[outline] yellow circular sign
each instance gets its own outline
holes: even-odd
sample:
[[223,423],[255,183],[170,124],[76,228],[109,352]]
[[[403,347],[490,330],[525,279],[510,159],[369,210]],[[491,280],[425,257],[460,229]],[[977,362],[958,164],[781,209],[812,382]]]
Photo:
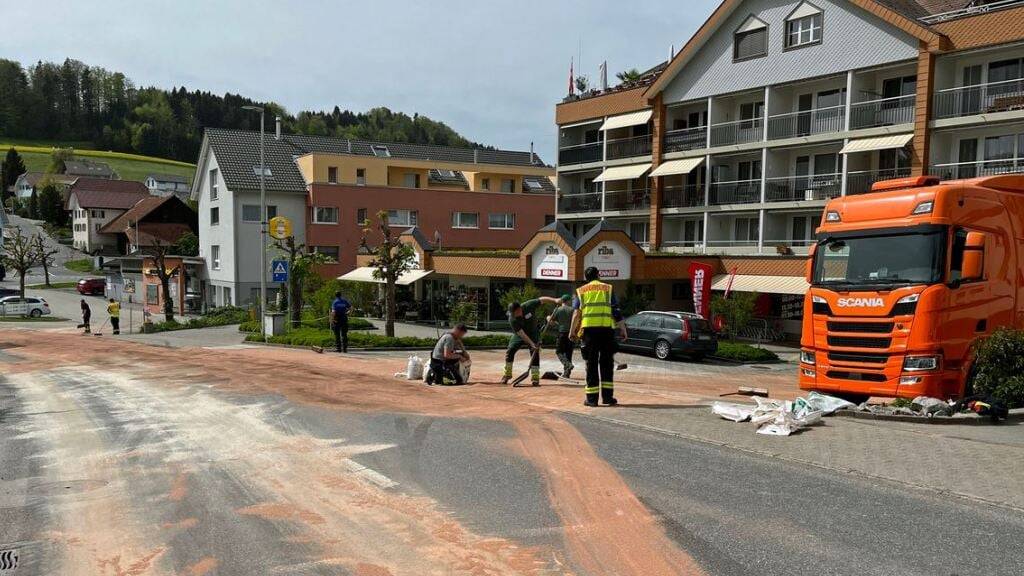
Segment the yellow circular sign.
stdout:
[[269,220],[269,233],[274,239],[282,240],[292,236],[292,224],[289,218],[278,216]]

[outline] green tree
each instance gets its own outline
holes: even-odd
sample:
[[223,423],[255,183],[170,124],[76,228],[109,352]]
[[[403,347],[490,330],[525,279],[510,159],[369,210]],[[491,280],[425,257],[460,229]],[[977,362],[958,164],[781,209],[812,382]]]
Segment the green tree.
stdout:
[[29,198],[28,202],[27,215],[29,219],[36,220],[40,218],[39,201],[37,193],[34,189]]
[[746,326],[754,317],[754,307],[759,294],[750,292],[732,292],[728,298],[716,295],[711,301],[711,311],[713,315],[723,316],[726,328],[731,338],[735,338],[738,332]]
[[[388,220],[387,210],[378,212],[378,228],[383,238],[381,242],[373,251],[374,256],[369,265],[374,269],[373,276],[378,280],[382,280],[385,285],[385,335],[393,338],[396,312],[396,288],[397,282],[401,275],[410,270],[415,260],[415,254],[412,247],[401,242],[398,237],[394,236]],[[363,238],[364,245],[366,235],[371,231],[365,228]]]
[[298,328],[301,324],[301,318],[305,288],[305,283],[314,275],[317,266],[329,263],[328,257],[322,254],[307,251],[304,244],[296,244],[294,236],[290,236],[282,240],[275,240],[274,246],[281,254],[285,256],[289,264],[288,291],[288,307],[292,328]]
[[181,256],[194,257],[198,256],[199,250],[199,239],[193,232],[185,232],[177,241],[175,244],[175,252]]
[[56,185],[48,179],[41,183],[41,189],[38,196],[37,202],[38,218],[57,227],[65,226],[67,221],[67,213],[64,208],[61,194]]
[[634,82],[640,79],[642,74],[640,71],[635,68],[631,68],[631,69],[619,72],[615,75],[621,83],[627,83]]
[[0,165],[0,204],[7,200],[8,189],[14,185],[20,175],[27,171],[22,158],[14,147],[8,149],[2,165]]
[[988,394],[1005,401],[1009,408],[1024,407],[1024,331],[1002,328],[974,345],[975,362],[972,368],[967,394]]
[[533,283],[527,282],[520,286],[510,288],[502,293],[498,299],[503,309],[507,310],[510,304],[516,302],[520,303],[540,297],[540,292]]
[[74,150],[71,148],[54,148],[51,154],[51,160],[46,172],[50,174],[61,174],[65,172],[65,161],[74,159]]

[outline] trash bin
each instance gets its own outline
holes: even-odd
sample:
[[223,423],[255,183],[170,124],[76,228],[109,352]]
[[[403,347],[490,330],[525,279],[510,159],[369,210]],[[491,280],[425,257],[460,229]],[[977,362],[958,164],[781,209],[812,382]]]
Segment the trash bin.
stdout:
[[266,337],[276,336],[284,333],[285,318],[285,314],[277,312],[269,312],[264,314],[264,333]]

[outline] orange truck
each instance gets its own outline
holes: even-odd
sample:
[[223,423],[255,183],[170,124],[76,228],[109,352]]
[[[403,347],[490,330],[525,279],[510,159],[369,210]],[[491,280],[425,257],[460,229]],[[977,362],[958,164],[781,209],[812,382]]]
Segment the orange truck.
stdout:
[[1001,327],[1024,328],[1024,175],[1002,175],[943,182],[933,176],[876,182],[871,193],[834,199],[826,206],[806,270],[810,288],[805,296],[799,374],[800,387],[860,401],[872,396],[912,398],[921,395],[949,399],[971,394],[972,344]]

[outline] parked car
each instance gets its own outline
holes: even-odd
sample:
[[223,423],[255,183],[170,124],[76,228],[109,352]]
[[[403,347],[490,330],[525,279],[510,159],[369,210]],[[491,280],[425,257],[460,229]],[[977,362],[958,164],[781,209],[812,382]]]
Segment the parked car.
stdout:
[[702,360],[706,355],[715,353],[718,347],[717,336],[710,323],[698,314],[683,312],[644,311],[625,319],[628,335],[626,340],[619,340],[620,349],[627,350],[651,352],[659,359],[668,359],[675,355],[687,355],[696,360]]
[[0,298],[9,296],[13,296],[20,295],[20,291],[14,288],[10,288],[0,287]]
[[23,303],[28,303],[28,315],[33,318],[38,318],[44,315],[50,315],[51,311],[49,306],[45,299],[32,297],[21,298],[20,296],[9,296],[0,298],[0,305],[5,308],[4,313],[7,314],[11,313],[11,308],[16,305]]
[[78,280],[77,290],[80,294],[87,295],[99,295],[101,296],[105,294],[106,281],[102,278],[90,278]]

